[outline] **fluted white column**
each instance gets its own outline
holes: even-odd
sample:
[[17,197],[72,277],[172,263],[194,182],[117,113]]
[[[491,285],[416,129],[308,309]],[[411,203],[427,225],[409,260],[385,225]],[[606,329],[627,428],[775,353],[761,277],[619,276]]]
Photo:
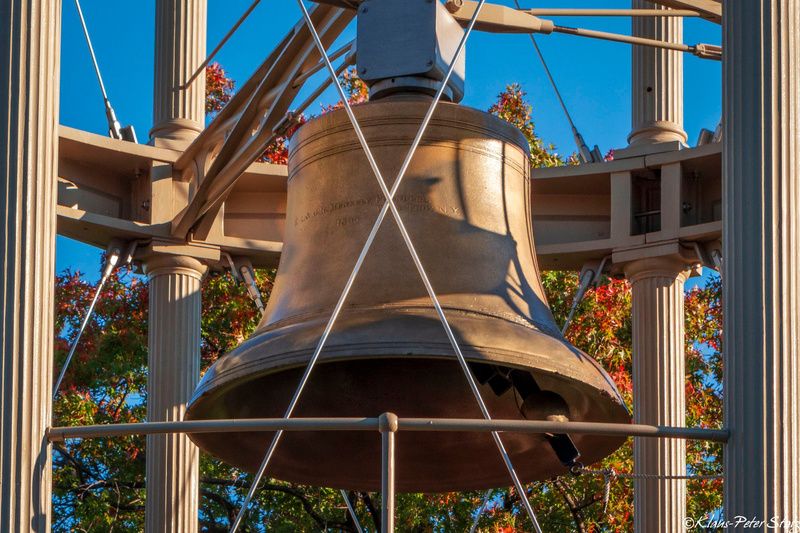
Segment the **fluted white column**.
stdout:
[[61,2],[57,0],[1,0],[0,5],[0,161],[0,333],[2,337],[0,361],[0,532],[43,531],[50,530],[51,482],[50,449],[44,436],[51,417],[53,328],[53,308],[58,122]]
[[[683,57],[682,52],[635,45],[632,48],[632,130],[628,138],[630,146],[673,141],[686,141],[687,136],[683,129]],[[683,20],[678,17],[632,17],[632,33],[636,36],[681,43],[683,38]],[[643,0],[632,0],[632,8],[659,9],[667,9],[662,6]]]
[[[634,422],[642,424],[677,426],[685,426],[685,368],[684,299],[685,267],[682,262],[668,258],[642,259],[625,266],[632,288],[633,369]],[[634,479],[634,527],[636,532],[657,533],[674,533],[684,530],[686,490],[685,480]],[[685,441],[678,439],[634,438],[634,473],[639,474],[669,476],[686,474]]]
[[[724,118],[723,173],[723,242],[724,364],[724,418],[731,435],[724,454],[725,468],[724,510],[729,520],[737,516],[767,520],[800,521],[800,3],[795,0],[726,0],[723,12],[723,112]],[[775,531],[764,526],[756,529]]]
[[[200,283],[205,267],[198,261],[188,257],[161,255],[146,261],[146,269],[149,280],[149,360],[147,412],[149,421],[182,421],[186,406],[199,380],[201,302]],[[199,487],[199,451],[186,435],[152,435],[147,437],[146,460],[146,528],[147,532],[191,533],[197,531]]]
[[181,149],[203,129],[205,117],[205,72],[201,73],[189,83],[192,76],[205,59],[206,51],[206,0],[156,0],[156,7],[154,101],[153,127],[150,134],[155,144]]

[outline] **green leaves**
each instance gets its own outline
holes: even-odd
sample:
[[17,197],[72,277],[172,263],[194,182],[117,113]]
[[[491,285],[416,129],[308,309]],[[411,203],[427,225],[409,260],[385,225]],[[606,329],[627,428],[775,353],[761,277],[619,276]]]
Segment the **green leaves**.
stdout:
[[490,107],[489,112],[517,127],[524,135],[530,145],[531,163],[533,168],[560,166],[565,164],[564,159],[555,152],[555,147],[551,144],[546,144],[535,134],[535,126],[532,118],[533,106],[525,100],[525,92],[517,82],[506,86],[505,90],[499,94],[497,102]]

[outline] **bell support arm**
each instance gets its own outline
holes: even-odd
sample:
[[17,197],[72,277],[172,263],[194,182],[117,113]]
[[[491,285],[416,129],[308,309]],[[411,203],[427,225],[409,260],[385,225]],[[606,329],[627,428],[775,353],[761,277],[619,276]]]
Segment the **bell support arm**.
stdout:
[[[716,0],[651,0],[655,3],[674,10],[670,15],[660,15],[664,16],[672,16],[701,17],[717,24],[721,23],[722,8],[720,2]],[[504,21],[511,22],[512,28],[516,23],[511,21],[509,11],[515,11],[505,6],[492,4],[486,4],[485,12],[480,15],[475,27],[478,31],[495,31],[490,28]],[[336,6],[346,9],[356,9],[362,0],[315,0],[317,3]],[[551,16],[562,15],[557,11],[578,11],[569,9],[557,9],[537,8],[533,14]],[[622,16],[625,10],[597,9],[587,9],[585,13],[573,13],[577,15],[584,16],[591,15],[591,11],[601,12],[606,11],[610,16],[613,11]],[[468,3],[463,0],[448,0],[447,4],[451,12],[459,9],[463,3]],[[633,10],[629,10],[625,16],[634,16]],[[646,16],[653,16],[652,12]],[[640,12],[640,16],[645,14]]]
[[[206,213],[222,204],[227,193],[245,169],[256,159],[285,117],[287,111],[303,84],[296,83],[297,78],[315,67],[319,60],[319,54],[306,29],[304,23],[300,21],[221,112],[176,161],[174,168],[190,182],[189,190],[194,191],[185,208],[172,222],[171,232],[174,237],[185,238]],[[338,37],[353,17],[353,12],[326,6],[318,6],[311,15],[320,28],[322,41],[328,46]]]
[[[552,21],[534,16],[530,10],[518,10],[510,7],[492,4],[488,4],[481,13],[480,24],[476,24],[476,28],[480,30],[495,33],[539,33],[543,34],[560,33],[578,36],[652,47],[669,49],[689,53],[705,59],[721,60],[722,49],[717,45],[703,44],[689,45],[658,40],[580,28],[575,28],[555,25]],[[463,24],[474,13],[476,2],[461,0],[450,0],[451,12],[454,18]]]
[[[241,177],[251,164],[255,162],[267,147],[297,124],[302,114],[317,99],[331,83],[326,80],[317,87],[295,110],[276,116],[284,107],[275,104],[261,122],[261,127],[232,157],[229,163],[222,168],[206,190],[202,199],[198,199],[199,213],[193,226],[187,226],[188,231],[193,231],[194,237],[203,239],[207,237],[216,216],[223,204],[227,199],[237,181]],[[341,63],[336,72],[338,76],[351,62],[347,59]],[[299,90],[301,83],[295,83],[294,90]],[[185,236],[183,232],[178,232],[177,237]]]

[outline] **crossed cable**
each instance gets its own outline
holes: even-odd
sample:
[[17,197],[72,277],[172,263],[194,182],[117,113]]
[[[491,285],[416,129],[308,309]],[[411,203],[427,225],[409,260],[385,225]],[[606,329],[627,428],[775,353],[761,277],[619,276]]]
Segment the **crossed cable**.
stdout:
[[[479,0],[476,8],[449,65],[447,72],[424,118],[390,190],[388,189],[364,135],[322,42],[314,26],[309,13],[302,0],[297,0],[306,24],[343,103],[344,108],[386,200],[371,230],[329,319],[312,356],[284,415],[284,419],[290,418],[308,381],[309,376],[317,361],[376,236],[388,212],[391,212],[422,281],[452,346],[472,392],[485,419],[492,419],[467,363],[404,224],[393,199],[401,183],[453,72],[458,59],[463,52],[466,42],[473,29],[479,14],[486,0]],[[542,531],[525,491],[498,432],[494,430],[491,434],[526,511],[537,533]],[[235,533],[244,517],[250,503],[283,435],[283,429],[275,434],[230,531]]]

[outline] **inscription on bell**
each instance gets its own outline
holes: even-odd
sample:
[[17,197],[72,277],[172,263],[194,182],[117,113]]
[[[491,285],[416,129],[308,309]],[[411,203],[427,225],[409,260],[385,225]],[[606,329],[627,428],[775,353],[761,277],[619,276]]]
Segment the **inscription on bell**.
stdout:
[[[321,216],[328,216],[345,209],[373,206],[380,207],[386,201],[382,194],[369,197],[330,202],[317,207],[294,219],[294,226],[298,227],[311,220]],[[429,212],[455,217],[462,213],[458,206],[436,205],[423,193],[410,194],[396,194],[394,201],[400,211],[412,213]],[[352,215],[336,218],[336,226],[347,226],[359,221],[360,217]]]

